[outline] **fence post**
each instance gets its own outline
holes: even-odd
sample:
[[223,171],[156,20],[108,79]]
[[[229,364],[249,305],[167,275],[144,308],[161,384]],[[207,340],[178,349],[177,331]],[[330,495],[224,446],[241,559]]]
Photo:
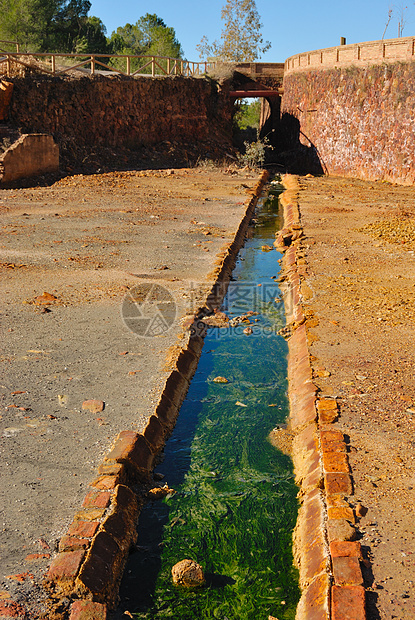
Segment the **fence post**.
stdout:
[[155,58],[156,57],[152,56],[152,77],[156,76],[155,75]]
[[10,57],[8,54],[7,56],[6,71],[7,77],[11,77],[11,62]]
[[130,75],[131,69],[130,60],[130,56],[127,56],[126,61],[126,71],[127,75]]
[[51,68],[52,74],[55,74],[56,68],[55,60],[55,56],[56,55],[52,54],[51,59]]
[[94,75],[95,73],[95,57],[93,56],[91,56],[91,75]]
[[169,57],[167,60],[167,74],[170,75],[171,67],[171,60]]

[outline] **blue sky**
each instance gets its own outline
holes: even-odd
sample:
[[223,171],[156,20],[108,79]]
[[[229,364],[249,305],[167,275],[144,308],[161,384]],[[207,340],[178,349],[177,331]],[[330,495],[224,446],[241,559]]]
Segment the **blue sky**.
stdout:
[[[404,14],[406,23],[402,36],[411,36],[415,34],[415,2],[394,4],[386,0],[302,0],[256,0],[257,8],[263,24],[263,38],[273,43],[271,48],[261,59],[268,62],[282,62],[288,57],[297,53],[332,46],[339,44],[341,36],[345,36],[348,44],[381,39],[387,19],[389,8],[393,8],[394,16],[388,28],[385,38],[394,38],[398,36],[398,24],[403,6],[408,7]],[[108,35],[119,26],[123,26],[127,23],[134,23],[145,13],[155,13],[164,20],[167,25],[174,28],[188,60],[195,61],[200,60],[195,48],[204,34],[212,41],[220,36],[222,26],[220,11],[226,0],[211,0],[207,2],[195,0],[152,0],[148,2],[133,0],[92,0],[91,14],[101,18],[107,28]]]

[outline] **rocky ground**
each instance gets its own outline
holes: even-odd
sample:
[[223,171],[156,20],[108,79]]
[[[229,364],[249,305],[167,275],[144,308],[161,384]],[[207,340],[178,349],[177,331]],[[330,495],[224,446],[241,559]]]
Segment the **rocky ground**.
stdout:
[[[210,287],[218,253],[230,245],[245,211],[248,196],[259,176],[246,170],[220,169],[209,167],[137,171],[68,176],[48,186],[0,190],[1,239],[0,244],[2,347],[0,358],[0,454],[1,474],[0,497],[0,599],[21,601],[37,595],[32,583],[37,582],[56,549],[56,545],[79,506],[98,465],[121,429],[142,431],[153,410],[168,373],[169,353],[179,346],[183,319],[194,311]],[[123,300],[144,283],[167,292],[170,298],[164,318],[169,326],[141,335],[123,314]],[[91,398],[105,402],[103,412],[82,404]]]
[[415,550],[414,527],[415,477],[415,392],[414,373],[415,351],[415,196],[412,188],[395,186],[387,183],[371,183],[345,178],[302,178],[299,201],[305,236],[309,269],[306,311],[313,329],[311,351],[316,382],[323,395],[337,396],[341,414],[337,425],[349,439],[349,458],[354,480],[354,499],[369,510],[357,520],[365,557],[365,572],[369,620],[397,618],[401,620],[415,617]]

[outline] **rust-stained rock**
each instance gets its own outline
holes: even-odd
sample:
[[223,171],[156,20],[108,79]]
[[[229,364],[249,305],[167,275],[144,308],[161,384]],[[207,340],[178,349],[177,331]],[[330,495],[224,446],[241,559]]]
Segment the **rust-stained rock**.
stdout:
[[42,295],[38,296],[34,299],[34,303],[37,305],[49,305],[57,301],[58,298],[54,295],[45,291]]
[[89,400],[85,400],[82,404],[82,409],[90,411],[92,413],[98,413],[103,411],[105,407],[105,403],[104,402],[100,400],[91,399]]
[[189,559],[184,559],[173,566],[172,571],[172,578],[175,585],[181,586],[189,588],[200,587],[205,584],[205,579],[202,567],[194,561]]
[[162,499],[168,495],[173,495],[175,492],[175,490],[169,487],[167,483],[164,486],[151,488],[148,492],[148,496],[151,502],[152,501]]

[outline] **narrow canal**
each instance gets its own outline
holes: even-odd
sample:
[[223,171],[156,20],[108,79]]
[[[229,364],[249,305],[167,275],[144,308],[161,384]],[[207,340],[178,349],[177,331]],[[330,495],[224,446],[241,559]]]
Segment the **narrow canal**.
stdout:
[[[122,609],[132,618],[147,620],[169,619],[180,620],[268,620],[269,616],[283,620],[293,620],[300,593],[292,556],[292,533],[297,517],[297,501],[291,459],[271,445],[267,436],[275,426],[285,422],[288,415],[286,367],[287,345],[277,333],[284,323],[284,310],[277,281],[280,255],[271,245],[280,226],[278,203],[279,186],[272,183],[270,193],[259,205],[256,224],[239,256],[222,310],[229,316],[233,325],[225,328],[209,328],[199,364],[173,433],[166,446],[163,461],[156,470],[176,493],[146,507],[140,516],[138,550],[130,556],[121,588]],[[206,587],[191,591],[172,586],[171,567],[186,557],[203,565],[206,575]],[[240,317],[249,314],[243,322]]]

